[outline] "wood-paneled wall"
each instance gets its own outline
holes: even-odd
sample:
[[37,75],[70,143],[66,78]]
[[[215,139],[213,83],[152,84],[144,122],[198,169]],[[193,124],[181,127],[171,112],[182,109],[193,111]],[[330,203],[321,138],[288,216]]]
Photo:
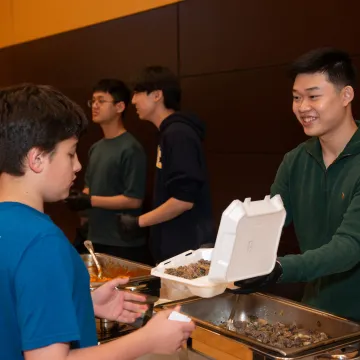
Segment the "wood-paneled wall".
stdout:
[[[183,2],[150,11],[0,50],[0,86],[27,81],[50,84],[59,88],[83,106],[91,94],[91,86],[102,77],[116,77],[129,81],[144,65],[159,64],[167,66],[179,74],[183,89],[183,107],[198,113],[206,123],[208,131],[205,145],[210,173],[215,217],[218,222],[224,208],[235,198],[261,199],[267,194],[283,155],[305,138],[291,111],[291,84],[286,74],[288,63],[304,52],[319,46],[335,46],[351,52],[356,64],[360,66],[360,28],[358,24],[359,2],[351,0],[326,0],[296,2],[284,0],[273,1],[265,0],[187,0]],[[145,146],[149,160],[148,199],[151,195],[153,170],[155,162],[156,130],[149,124],[138,120],[131,110],[125,124]],[[54,220],[72,240],[77,221],[63,204],[53,204],[46,209]],[[100,128],[92,124],[87,134],[81,141],[79,151],[80,159],[86,168],[88,147],[101,136]],[[298,250],[291,229],[286,231],[281,244],[280,254]],[[354,102],[355,114],[359,113],[359,97]],[[82,186],[83,174],[78,178],[78,186]]]

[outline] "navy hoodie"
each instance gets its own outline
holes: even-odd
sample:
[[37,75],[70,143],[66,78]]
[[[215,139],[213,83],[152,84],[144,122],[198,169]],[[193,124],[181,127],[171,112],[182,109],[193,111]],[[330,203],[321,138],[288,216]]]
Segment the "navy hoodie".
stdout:
[[156,173],[154,195],[154,208],[158,207],[171,198],[193,203],[194,205],[192,209],[169,221],[151,227],[151,249],[154,259],[157,263],[188,250],[197,250],[202,244],[215,242],[215,235],[212,214],[210,191],[206,163],[202,143],[205,133],[205,124],[194,115],[180,112],[176,112],[165,119],[160,126],[160,135],[156,165]]

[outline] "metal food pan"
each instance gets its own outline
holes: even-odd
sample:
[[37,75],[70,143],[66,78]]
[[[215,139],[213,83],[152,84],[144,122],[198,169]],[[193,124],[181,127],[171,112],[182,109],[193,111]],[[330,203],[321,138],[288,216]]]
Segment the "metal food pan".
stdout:
[[[124,276],[129,276],[129,285],[132,283],[156,279],[151,274],[151,267],[147,265],[134,262],[129,260],[108,255],[100,253],[95,253],[103,271],[103,276],[111,278],[118,276],[122,274],[118,269],[124,269]],[[82,254],[81,257],[89,271],[93,271],[97,272],[95,264],[91,255],[89,254]],[[91,282],[91,287],[95,288],[102,285],[105,282]]]
[[[195,321],[197,325],[249,345],[254,351],[259,350],[260,353],[271,356],[275,354],[280,354],[286,357],[292,357],[299,354],[305,354],[310,355],[317,352],[321,348],[322,351],[354,341],[360,340],[360,324],[308,307],[296,302],[273,296],[258,293],[247,295],[239,295],[238,302],[235,301],[237,295],[225,293],[216,297],[207,299],[195,297],[164,304],[157,306],[156,309],[172,307],[176,305],[181,305],[181,312],[189,316]],[[228,320],[234,305],[235,311],[234,321],[247,319],[251,316],[256,316],[266,320],[270,323],[280,322],[289,325],[295,322],[299,327],[309,330],[317,330],[327,333],[331,338],[308,346],[293,348],[277,348],[267,344],[264,344],[243,334],[224,329],[220,325]]]

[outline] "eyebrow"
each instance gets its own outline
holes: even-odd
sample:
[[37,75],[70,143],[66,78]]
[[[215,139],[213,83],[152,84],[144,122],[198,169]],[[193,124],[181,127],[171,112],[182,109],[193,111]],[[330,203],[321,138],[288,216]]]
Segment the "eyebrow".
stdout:
[[[320,87],[314,86],[315,87],[311,87],[304,90],[308,92],[310,91],[319,90],[320,90]],[[293,92],[298,92],[298,90],[294,89],[293,88]]]

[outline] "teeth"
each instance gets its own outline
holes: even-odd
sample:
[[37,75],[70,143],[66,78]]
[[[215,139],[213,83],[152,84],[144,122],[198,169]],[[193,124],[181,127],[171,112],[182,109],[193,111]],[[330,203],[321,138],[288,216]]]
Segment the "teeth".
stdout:
[[303,118],[303,120],[305,123],[309,123],[315,120],[317,118],[313,117],[305,117],[307,118]]

